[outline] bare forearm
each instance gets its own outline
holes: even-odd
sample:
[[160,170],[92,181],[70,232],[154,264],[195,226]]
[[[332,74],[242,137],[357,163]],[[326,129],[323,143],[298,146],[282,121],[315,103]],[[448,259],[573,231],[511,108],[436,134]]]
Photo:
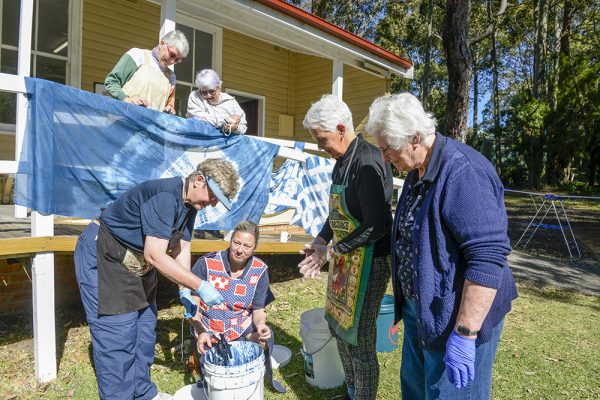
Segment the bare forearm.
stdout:
[[487,287],[476,284],[468,280],[465,280],[459,312],[457,318],[457,323],[471,330],[480,330],[484,320],[488,313],[494,300],[497,290],[492,288]]
[[182,286],[186,287],[195,291],[198,289],[201,283],[201,279],[192,273],[187,269],[174,259],[166,254],[161,254],[155,257],[152,257],[152,260],[149,260],[159,272],[170,280]]
[[[191,254],[189,250],[189,242],[181,242],[177,248],[177,252],[174,254],[174,258],[181,267],[187,271],[191,271]],[[184,289],[182,285],[180,285],[180,289]]]
[[254,310],[252,316],[254,325],[256,326],[261,325],[265,325],[266,323],[267,318],[266,313],[264,309],[260,309],[258,310]]

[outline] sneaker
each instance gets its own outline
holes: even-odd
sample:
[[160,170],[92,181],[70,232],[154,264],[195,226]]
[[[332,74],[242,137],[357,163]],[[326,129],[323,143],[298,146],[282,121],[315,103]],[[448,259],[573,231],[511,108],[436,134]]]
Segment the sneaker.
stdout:
[[161,392],[156,393],[158,394],[151,400],[172,400],[173,398],[173,396],[169,394]]

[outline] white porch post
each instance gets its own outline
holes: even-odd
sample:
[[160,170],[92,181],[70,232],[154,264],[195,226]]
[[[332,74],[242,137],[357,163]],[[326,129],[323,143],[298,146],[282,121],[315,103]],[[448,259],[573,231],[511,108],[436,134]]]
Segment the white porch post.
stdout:
[[332,94],[336,96],[341,100],[343,96],[343,76],[344,62],[337,60],[333,60],[332,79]]
[[[34,333],[35,372],[38,382],[44,382],[55,379],[57,375],[55,321],[54,261],[54,253],[49,252],[45,253],[38,253],[33,257],[32,266],[33,325]],[[31,218],[32,230],[32,236],[54,236],[53,216],[44,216],[34,211]]]
[[[21,3],[20,15],[19,36],[18,67],[18,75],[23,77],[26,76],[31,76],[31,41],[33,22],[33,0],[23,0]],[[28,104],[25,93],[17,93],[16,122],[15,153],[15,160],[18,166],[23,143]],[[15,218],[26,218],[27,214],[27,207],[15,205],[14,210]]]
[[[38,381],[43,382],[55,379],[57,374],[56,357],[54,294],[54,253],[40,253],[33,257],[32,266],[32,295],[35,363],[35,374]],[[31,76],[31,39],[33,23],[33,0],[22,0],[20,14],[18,65],[18,76],[23,77]],[[25,92],[17,94],[15,159],[18,164],[23,144],[28,104]],[[53,236],[53,216],[42,216],[36,212],[32,212],[31,221],[32,236]],[[27,208],[22,206],[15,206],[15,217],[22,218],[27,217]]]
[[160,35],[159,40],[167,33],[176,29],[176,0],[162,0],[161,9],[161,24]]

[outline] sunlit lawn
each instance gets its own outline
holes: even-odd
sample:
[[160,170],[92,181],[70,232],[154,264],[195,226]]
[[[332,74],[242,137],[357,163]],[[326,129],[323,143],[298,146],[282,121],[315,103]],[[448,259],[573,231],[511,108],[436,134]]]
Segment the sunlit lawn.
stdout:
[[[520,287],[520,296],[506,321],[494,371],[493,399],[600,399],[600,298],[552,290],[537,290]],[[62,399],[67,398],[80,399],[97,398],[94,373],[90,360],[89,330],[72,311],[58,312],[59,371],[57,380],[43,386],[35,383],[31,329],[31,325],[28,319],[0,323],[0,399]],[[269,320],[276,332],[276,342],[290,348],[293,353],[292,361],[275,375],[290,390],[283,396],[265,389],[265,399],[325,399],[342,398],[343,389],[324,391],[312,388],[305,381],[300,353],[301,341],[299,333],[300,316],[303,311],[323,305],[324,278],[313,280],[289,279],[292,271],[273,271],[273,290],[278,300],[270,306]],[[172,393],[193,381],[179,350],[181,339],[181,307],[174,303],[159,310],[158,342],[152,375],[161,390]],[[380,353],[381,372],[379,399],[400,399],[399,378],[401,351],[397,350],[391,353]],[[184,336],[188,337],[186,325]]]

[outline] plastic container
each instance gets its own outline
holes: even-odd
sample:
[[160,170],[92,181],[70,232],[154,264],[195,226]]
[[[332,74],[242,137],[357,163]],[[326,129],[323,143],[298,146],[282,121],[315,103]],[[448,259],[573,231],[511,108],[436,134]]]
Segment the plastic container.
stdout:
[[231,350],[236,361],[243,357],[243,363],[236,362],[234,366],[222,366],[211,363],[211,353],[214,349],[214,346],[206,355],[204,365],[204,378],[207,397],[212,400],[262,400],[264,391],[264,354],[262,349],[257,343],[246,341],[236,341],[231,343]]
[[387,294],[383,298],[376,323],[377,327],[377,331],[376,348],[377,352],[390,352],[394,350],[398,347],[398,329],[396,325],[394,325],[394,296]]
[[305,378],[310,385],[323,389],[328,389],[337,387],[342,385],[345,378],[336,343],[329,330],[327,322],[324,317],[324,308],[317,308],[306,311],[301,315],[300,328],[300,335],[302,339],[302,352],[304,359],[304,364]]

